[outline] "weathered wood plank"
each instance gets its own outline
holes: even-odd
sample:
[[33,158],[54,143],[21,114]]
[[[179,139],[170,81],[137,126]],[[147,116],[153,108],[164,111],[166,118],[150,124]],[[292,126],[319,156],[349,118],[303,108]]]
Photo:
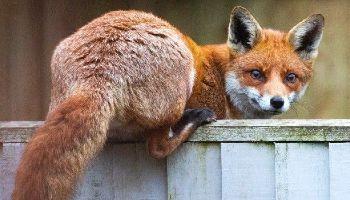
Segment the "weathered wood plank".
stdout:
[[[306,136],[293,132],[305,129],[312,134],[312,130],[322,133],[311,137],[312,141],[318,141],[324,132],[325,140],[332,139],[334,133],[341,135],[342,139],[346,139],[350,133],[349,120],[274,120],[233,120],[231,121],[220,121],[200,129],[190,141],[181,146],[168,160],[155,161],[147,155],[144,143],[120,144],[107,144],[103,152],[91,163],[81,184],[76,194],[76,199],[215,199],[266,199],[289,200],[299,199],[336,200],[348,199],[350,192],[350,143],[331,143],[328,152],[328,143],[275,143],[275,149],[272,143],[220,143],[224,141],[234,142],[243,137],[243,142],[269,140],[262,135],[264,130],[268,132],[267,136],[288,140],[287,136],[295,137],[301,142],[305,141]],[[15,171],[25,144],[15,144],[26,142],[32,132],[43,122],[0,122],[0,142],[4,142],[0,152],[0,193],[1,199],[9,199],[13,187]],[[209,143],[205,142],[217,138],[217,142]],[[203,138],[194,140],[197,135]],[[276,130],[276,135],[269,134]],[[277,131],[281,132],[282,136],[277,135]],[[203,134],[209,134],[205,139]],[[17,143],[7,143],[13,140]],[[339,132],[344,129],[344,133]]]
[[25,144],[8,144],[4,143],[2,147],[0,145],[0,196],[2,200],[10,200],[14,185],[14,181],[16,170],[20,160]]
[[271,200],[275,198],[275,183],[274,160],[274,148],[273,144],[236,143],[224,143],[221,145],[222,179],[222,199],[259,200]]
[[112,179],[114,180],[114,199],[138,199],[161,200],[167,198],[167,175],[166,160],[157,160],[150,157],[147,152],[145,144],[119,144],[117,145],[113,145],[113,175]]
[[216,122],[208,125],[208,127],[237,127],[235,126],[242,127],[282,127],[280,128],[287,127],[329,127],[327,126],[334,127],[350,127],[350,119],[242,119],[238,120],[219,120]]
[[[350,141],[350,120],[284,120],[271,120],[220,120],[204,127],[199,128],[196,132],[188,141],[195,142],[258,142],[262,141],[271,142],[345,142]],[[0,122],[0,142],[26,142],[30,138],[34,130],[43,122]],[[110,138],[112,142],[114,138]]]
[[213,141],[220,142],[259,142],[263,141],[270,142],[305,142],[318,141],[322,142],[331,141],[339,142],[346,141],[350,141],[350,120],[292,120],[288,119],[282,120],[270,119],[268,120],[222,120],[207,126],[199,128],[196,133],[188,140],[193,142],[202,141],[209,142]]
[[0,122],[0,142],[7,143],[20,143],[27,142],[34,132],[36,128],[37,128],[44,123],[41,121],[10,121],[8,122]]
[[287,163],[288,148],[287,143],[275,143],[275,184],[276,200],[288,200],[288,179],[286,178],[288,175],[288,161]]
[[306,199],[329,200],[329,167],[328,144],[318,143],[290,143],[286,144],[276,144],[276,200],[295,200]]
[[220,151],[220,144],[208,143],[195,144],[191,143],[185,143],[170,156],[167,161],[168,181],[168,199],[175,200],[217,200],[221,199],[221,174]]
[[[77,189],[76,195],[75,199],[94,200],[99,199],[103,200],[108,199],[143,199],[158,200],[167,199],[167,187],[166,164],[166,160],[154,160],[146,153],[145,144],[134,144],[128,144],[108,145],[89,166]],[[25,144],[17,144],[5,143],[0,151],[0,200],[9,200],[13,190],[15,173],[24,148]]]
[[[99,153],[99,155],[90,163],[88,168],[85,173],[77,189],[74,199],[79,200],[85,200],[114,199],[114,192],[113,186],[114,182],[113,177],[113,157],[121,155],[113,155],[113,147],[107,144],[103,151]],[[130,148],[130,146],[126,146],[125,148]]]
[[135,143],[133,144],[129,144],[107,145],[104,150],[90,165],[76,195],[76,199],[102,199],[100,200],[109,199],[138,199],[161,200],[167,199],[167,187],[166,164],[166,160],[157,160],[153,159],[148,155],[144,144]]
[[330,200],[346,200],[350,199],[350,143],[329,143],[329,154],[330,176]]

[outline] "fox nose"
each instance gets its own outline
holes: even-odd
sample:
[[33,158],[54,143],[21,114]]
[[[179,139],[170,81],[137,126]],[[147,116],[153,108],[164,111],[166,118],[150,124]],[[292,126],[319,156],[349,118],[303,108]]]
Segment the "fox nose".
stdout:
[[270,99],[270,103],[273,108],[278,109],[282,108],[284,104],[284,101],[282,97],[278,96],[275,96]]

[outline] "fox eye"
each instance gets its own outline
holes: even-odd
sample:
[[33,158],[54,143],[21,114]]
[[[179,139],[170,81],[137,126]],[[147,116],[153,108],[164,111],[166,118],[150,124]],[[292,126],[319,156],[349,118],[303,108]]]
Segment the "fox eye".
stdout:
[[261,71],[259,70],[252,70],[250,73],[250,74],[252,78],[257,80],[262,81],[264,80],[264,77]]
[[293,73],[291,73],[287,74],[287,76],[285,78],[286,81],[290,83],[295,83],[297,79],[297,75]]

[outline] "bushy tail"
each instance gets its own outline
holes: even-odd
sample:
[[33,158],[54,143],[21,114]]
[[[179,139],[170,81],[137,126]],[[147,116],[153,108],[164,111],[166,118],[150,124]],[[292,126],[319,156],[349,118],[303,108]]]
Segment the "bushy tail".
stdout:
[[93,157],[103,146],[106,140],[106,134],[111,116],[111,108],[108,107],[108,103],[102,103],[102,98],[95,98],[85,95],[76,95],[68,98],[49,114],[44,125],[38,129],[28,144],[22,157],[21,162],[17,171],[13,196],[13,200],[31,200],[66,199],[70,199],[77,180],[87,164]]

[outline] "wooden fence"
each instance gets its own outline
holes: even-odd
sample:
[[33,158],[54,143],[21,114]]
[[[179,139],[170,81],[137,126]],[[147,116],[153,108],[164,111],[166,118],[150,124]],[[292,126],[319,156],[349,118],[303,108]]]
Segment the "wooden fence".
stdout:
[[[154,160],[147,155],[144,144],[140,142],[118,143],[108,143],[103,151],[90,165],[76,192],[75,199],[106,199],[137,200],[141,199],[212,200],[220,199],[233,200],[341,200],[350,199],[350,120],[235,120],[233,121],[220,121],[199,129],[192,137],[167,159],[161,160]],[[0,127],[0,140],[3,144],[0,150],[0,199],[9,199],[13,187],[15,170],[26,142],[40,122],[1,122]]]

